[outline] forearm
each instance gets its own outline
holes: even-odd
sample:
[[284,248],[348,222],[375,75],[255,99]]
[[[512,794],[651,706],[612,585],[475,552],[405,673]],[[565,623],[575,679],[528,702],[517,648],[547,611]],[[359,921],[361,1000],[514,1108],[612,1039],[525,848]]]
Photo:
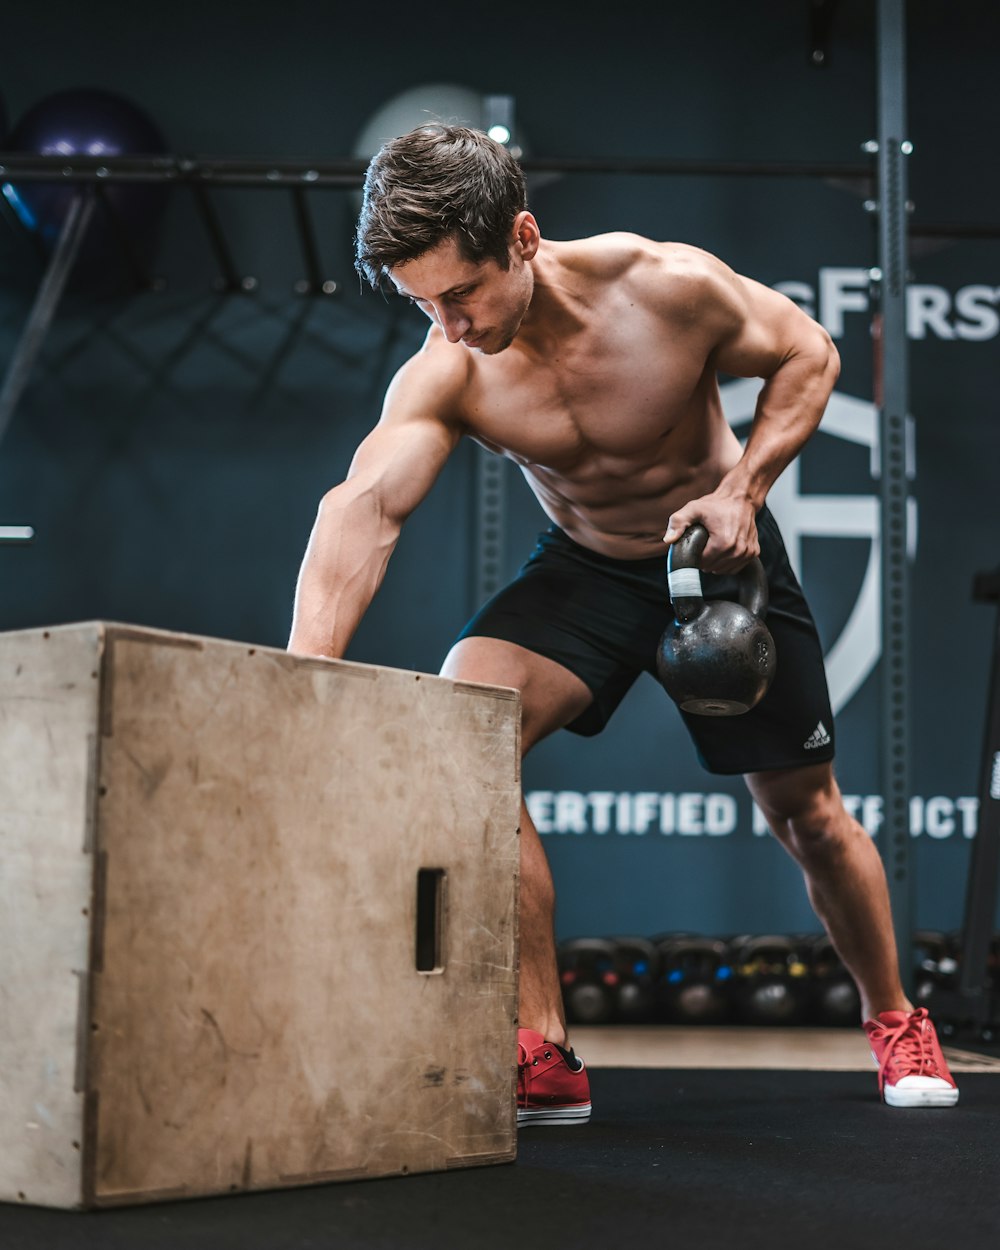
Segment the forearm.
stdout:
[[289,652],[341,658],[383,580],[385,570],[401,530],[398,523],[384,515],[372,493],[354,491],[348,483],[331,492],[322,501],[303,561],[297,583],[292,627],[288,647]]
[[839,372],[839,356],[830,341],[827,350],[820,349],[790,358],[767,380],[759,395],[751,430],[741,459],[722,479],[719,490],[722,495],[740,495],[748,499],[756,511],[762,506],[769,490],[782,471],[798,454],[819,425]]
[[715,490],[689,502],[671,515],[664,538],[668,544],[676,541],[695,521],[705,525],[710,537],[701,556],[701,567],[709,572],[734,573],[760,551],[755,519],[772,485],[817,428],[839,372],[839,361],[834,347],[825,335],[813,351],[800,351],[784,360],[770,375],[759,396],[753,424],[743,454],[724,475]]

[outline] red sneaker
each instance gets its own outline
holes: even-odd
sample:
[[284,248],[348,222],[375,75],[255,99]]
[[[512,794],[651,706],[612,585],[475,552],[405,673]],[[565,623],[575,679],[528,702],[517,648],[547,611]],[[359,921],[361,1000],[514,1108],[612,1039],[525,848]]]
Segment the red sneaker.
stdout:
[[545,1040],[543,1035],[535,1030],[518,1029],[518,1052],[517,1121],[519,1127],[530,1124],[580,1124],[589,1120],[591,1112],[589,1080],[583,1061],[573,1053]]
[[925,1007],[909,1012],[901,1011],[882,1012],[864,1025],[879,1072],[879,1090],[886,1104],[895,1107],[919,1107],[952,1106],[958,1102],[959,1092],[941,1051],[935,1028]]

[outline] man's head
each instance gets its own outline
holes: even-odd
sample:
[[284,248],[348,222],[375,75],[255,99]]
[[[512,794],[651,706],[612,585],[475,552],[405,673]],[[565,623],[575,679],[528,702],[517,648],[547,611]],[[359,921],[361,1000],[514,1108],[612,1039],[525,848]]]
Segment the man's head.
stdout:
[[489,259],[508,269],[511,234],[517,214],[526,208],[525,176],[509,151],[481,132],[463,127],[435,124],[422,126],[384,145],[371,161],[365,179],[363,204],[357,228],[356,269],[377,289],[391,269],[419,257],[453,237],[464,260],[478,262]]

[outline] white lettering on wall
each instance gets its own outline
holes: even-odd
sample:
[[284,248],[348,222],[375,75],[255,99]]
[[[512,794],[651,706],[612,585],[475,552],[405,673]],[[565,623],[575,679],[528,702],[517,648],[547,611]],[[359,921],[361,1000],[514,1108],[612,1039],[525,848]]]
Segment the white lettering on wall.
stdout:
[[[953,293],[939,285],[913,283],[907,287],[907,325],[909,337],[916,340],[932,337],[947,341],[958,339],[970,342],[982,342],[1000,336],[1000,286],[975,282],[964,286]],[[776,283],[774,288],[789,297],[811,316],[819,320],[834,339],[843,338],[851,315],[863,315],[867,320],[871,314],[871,281],[868,269],[856,267],[824,267],[820,269],[817,287],[800,280],[787,280]]]
[[1000,331],[1000,314],[995,306],[1000,300],[1000,289],[978,284],[973,284],[958,290],[955,299],[955,308],[961,320],[956,323],[955,330],[959,338],[970,341],[983,341],[997,336]]
[[529,814],[540,834],[613,834],[642,836],[650,833],[685,836],[726,836],[734,833],[740,821],[737,800],[729,794],[689,792],[680,793],[595,791],[591,792],[534,790],[525,795]]
[[[535,790],[525,794],[529,814],[540,835],[618,835],[636,837],[651,835],[690,837],[726,837],[747,829],[755,836],[764,837],[769,831],[761,810],[744,795],[742,805],[735,796],[725,793]],[[913,796],[909,804],[910,836],[944,840],[957,837],[972,839],[977,833],[979,799],[969,796]],[[884,803],[882,795],[842,795],[846,809],[862,825],[871,837],[876,838],[884,822]]]
[[869,313],[870,297],[870,280],[868,270],[859,268],[842,269],[824,268],[820,270],[819,289],[819,320],[834,339],[843,337],[845,331],[844,316],[846,312]]
[[913,339],[924,339],[929,331],[933,336],[948,340],[955,338],[955,332],[947,318],[951,308],[951,297],[945,289],[930,285],[912,284],[907,287],[906,295],[907,307],[907,329],[909,337]]

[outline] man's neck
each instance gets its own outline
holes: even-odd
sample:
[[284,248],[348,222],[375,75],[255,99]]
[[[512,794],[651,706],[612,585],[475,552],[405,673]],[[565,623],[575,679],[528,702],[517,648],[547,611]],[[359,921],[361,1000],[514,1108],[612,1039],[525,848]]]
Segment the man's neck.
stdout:
[[533,275],[533,290],[531,300],[515,341],[529,349],[541,352],[551,351],[552,344],[579,332],[585,325],[579,279],[567,263],[564,251],[566,245],[543,240],[531,264]]

